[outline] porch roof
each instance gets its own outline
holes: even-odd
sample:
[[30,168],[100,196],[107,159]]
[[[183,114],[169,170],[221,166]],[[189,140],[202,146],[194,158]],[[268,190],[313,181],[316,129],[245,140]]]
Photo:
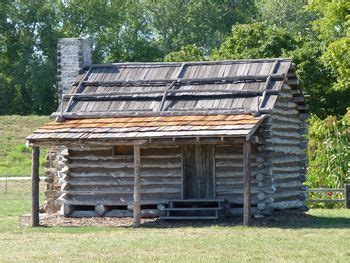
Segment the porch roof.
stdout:
[[218,115],[163,116],[151,117],[147,116],[137,117],[125,117],[103,118],[83,119],[67,120],[63,122],[51,122],[40,128],[26,138],[30,143],[50,141],[51,142],[82,140],[86,142],[90,141],[127,139],[145,139],[168,138],[217,137],[241,137],[248,139],[258,127],[266,115],[255,116],[248,114],[244,114],[228,115],[220,114]]

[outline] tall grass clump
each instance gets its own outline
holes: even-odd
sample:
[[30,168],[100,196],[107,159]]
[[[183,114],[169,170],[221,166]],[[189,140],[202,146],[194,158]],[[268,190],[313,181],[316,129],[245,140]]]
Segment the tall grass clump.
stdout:
[[309,142],[308,151],[309,161],[307,185],[311,188],[323,187],[336,188],[342,188],[346,182],[350,182],[350,107],[347,112],[343,117],[339,118],[332,116],[328,116],[326,119],[322,120],[315,116],[310,119],[309,132],[308,136]]

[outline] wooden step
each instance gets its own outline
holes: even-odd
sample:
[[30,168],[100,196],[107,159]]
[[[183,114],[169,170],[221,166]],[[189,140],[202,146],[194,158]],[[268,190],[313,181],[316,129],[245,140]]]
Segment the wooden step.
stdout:
[[187,207],[185,208],[165,208],[161,210],[164,211],[215,211],[222,210],[225,208],[221,207],[212,207],[214,208],[210,207],[209,208],[201,207],[198,208],[194,207]]
[[202,202],[206,203],[211,202],[223,202],[226,200],[222,199],[174,199],[169,201],[170,202],[176,202],[189,203],[193,202],[198,203]]

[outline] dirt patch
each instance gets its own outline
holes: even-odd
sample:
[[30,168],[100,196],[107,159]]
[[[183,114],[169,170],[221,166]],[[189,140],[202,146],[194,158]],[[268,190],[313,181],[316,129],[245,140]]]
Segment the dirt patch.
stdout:
[[[40,214],[40,226],[51,227],[55,226],[66,227],[94,226],[107,227],[132,227],[133,223],[133,219],[129,217],[120,218],[112,217],[102,217],[80,218],[63,217],[57,214],[47,215],[49,214]],[[313,217],[302,212],[289,210],[291,211],[278,211],[273,213],[272,216],[259,218],[252,218],[251,225],[259,227],[306,227],[311,225],[313,221]],[[213,221],[166,221],[155,218],[145,218],[141,220],[141,226],[144,227],[167,228],[174,227],[190,227],[219,226],[238,226],[242,224],[242,218],[238,217],[233,218],[225,218]],[[20,226],[30,226],[30,215],[24,215],[20,217]]]

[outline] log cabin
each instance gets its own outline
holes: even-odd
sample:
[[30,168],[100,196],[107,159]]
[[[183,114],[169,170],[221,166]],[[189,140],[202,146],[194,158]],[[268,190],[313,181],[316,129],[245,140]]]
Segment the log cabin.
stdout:
[[91,44],[82,38],[61,39],[58,44],[58,68],[60,103],[59,108],[50,116],[55,120],[38,129],[26,138],[33,151],[32,188],[32,226],[39,225],[38,173],[39,148],[50,146],[51,150],[48,159],[45,197],[54,196],[53,202],[58,205],[63,216],[76,217],[108,216],[123,217],[133,217],[135,227],[139,226],[141,217],[159,217],[166,220],[180,219],[185,220],[216,219],[222,216],[243,216],[243,224],[248,226],[251,216],[270,215],[274,210],[285,209],[305,210],[305,196],[307,130],[308,109],[295,72],[295,67],[290,59],[257,59],[230,61],[176,62],[91,64]]

